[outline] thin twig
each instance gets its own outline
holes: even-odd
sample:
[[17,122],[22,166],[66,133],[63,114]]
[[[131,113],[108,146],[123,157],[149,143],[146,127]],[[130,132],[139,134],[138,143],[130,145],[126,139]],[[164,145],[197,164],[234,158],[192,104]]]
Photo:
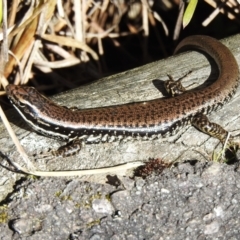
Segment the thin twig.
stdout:
[[126,163],[118,166],[102,168],[98,169],[81,170],[61,171],[40,171],[30,170],[30,171],[27,169],[14,162],[14,166],[18,168],[20,170],[25,173],[30,174],[37,176],[52,177],[59,177],[74,176],[93,175],[102,174],[113,173],[117,172],[120,175],[125,175],[127,170],[139,167],[140,166],[144,165],[144,163],[139,161],[135,161],[135,162]]

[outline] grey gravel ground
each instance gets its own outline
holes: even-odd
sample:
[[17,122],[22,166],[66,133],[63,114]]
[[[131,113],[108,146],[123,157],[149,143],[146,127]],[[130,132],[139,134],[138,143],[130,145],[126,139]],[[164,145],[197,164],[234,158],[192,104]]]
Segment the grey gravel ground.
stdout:
[[0,208],[1,213],[0,238],[5,240],[10,239],[73,239],[110,239],[114,240],[123,239],[133,240],[140,239],[240,239],[240,175],[238,166],[213,163],[197,162],[193,164],[184,163],[169,169],[165,169],[159,176],[153,174],[145,179],[139,178],[134,179],[122,178],[119,186],[105,185],[81,182],[77,179],[71,180],[60,178],[43,178],[39,179],[25,178],[18,182],[14,192],[10,194],[6,200],[5,205]]

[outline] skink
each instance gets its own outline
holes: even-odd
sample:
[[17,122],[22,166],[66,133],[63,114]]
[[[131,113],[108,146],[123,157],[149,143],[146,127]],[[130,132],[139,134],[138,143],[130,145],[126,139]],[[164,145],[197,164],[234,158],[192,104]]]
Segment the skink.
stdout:
[[196,49],[204,52],[214,59],[219,69],[219,75],[215,82],[206,88],[199,90],[190,90],[171,98],[158,99],[142,102],[98,108],[75,110],[60,106],[42,95],[34,87],[18,86],[10,84],[6,87],[6,92],[11,102],[25,120],[31,126],[37,131],[45,135],[68,141],[71,141],[77,138],[87,142],[111,141],[114,139],[120,139],[130,137],[141,137],[147,139],[151,139],[173,135],[182,127],[188,124],[192,124],[203,131],[222,140],[226,135],[226,131],[216,124],[208,122],[207,118],[202,115],[208,114],[212,111],[220,108],[231,99],[237,89],[239,82],[239,74],[238,65],[233,55],[228,48],[218,41],[208,36],[203,36],[198,35],[188,37],[181,42],[177,47],[175,53],[179,52],[186,49]]

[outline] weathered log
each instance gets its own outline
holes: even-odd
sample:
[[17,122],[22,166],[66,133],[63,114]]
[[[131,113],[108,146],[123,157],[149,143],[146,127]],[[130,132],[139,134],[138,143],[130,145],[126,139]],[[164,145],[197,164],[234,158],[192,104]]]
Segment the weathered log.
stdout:
[[[55,96],[53,100],[62,105],[70,107],[75,106],[79,108],[89,108],[143,101],[163,97],[163,86],[162,82],[168,79],[167,74],[172,75],[174,79],[178,79],[191,70],[194,71],[182,83],[188,89],[194,88],[204,83],[207,79],[210,81],[216,79],[217,71],[216,66],[209,64],[209,60],[202,54],[195,52],[190,52],[155,62],[118,74],[99,80],[93,83]],[[222,146],[217,139],[212,138],[190,126],[184,129],[177,135],[170,138],[160,139],[149,141],[137,141],[90,144],[85,145],[78,155],[71,157],[54,159],[47,161],[43,159],[37,159],[34,163],[37,168],[45,171],[66,170],[87,169],[107,167],[138,160],[143,161],[147,161],[151,158],[160,158],[168,162],[190,160],[212,160],[212,155],[218,145],[219,152]],[[65,143],[39,135],[31,130],[23,121],[18,113],[14,110],[7,112],[7,114],[19,139],[29,155],[37,154],[50,148],[57,148]],[[226,105],[219,111],[210,115],[210,120],[219,124],[234,135],[238,130],[238,126],[240,126],[240,112],[238,107],[240,103],[239,97],[240,93],[240,88],[230,103]],[[0,121],[1,161],[2,165],[8,166],[5,156],[14,161],[19,163],[23,163],[16,149],[2,123]],[[0,168],[0,201],[12,190],[15,183],[22,175],[10,171],[4,167]],[[240,34],[223,41],[234,54],[238,62],[240,62],[240,50],[239,46]],[[102,181],[102,176],[89,176],[82,178],[86,180]]]

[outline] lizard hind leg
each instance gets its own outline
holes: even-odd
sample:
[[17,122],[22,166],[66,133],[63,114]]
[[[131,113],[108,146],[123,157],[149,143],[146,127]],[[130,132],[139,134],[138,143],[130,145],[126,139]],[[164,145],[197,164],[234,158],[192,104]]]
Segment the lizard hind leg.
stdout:
[[181,82],[184,78],[186,78],[190,73],[191,75],[192,71],[190,71],[182,77],[175,81],[172,76],[168,74],[168,78],[170,79],[164,82],[164,86],[166,90],[171,97],[174,97],[181,94],[185,92],[186,90],[183,86]]
[[236,143],[230,135],[228,131],[227,131],[222,127],[219,124],[215,123],[209,121],[206,115],[201,114],[197,114],[192,120],[192,125],[194,126],[201,131],[211,136],[220,140],[224,147],[223,146],[223,151],[221,155],[224,156],[224,161],[228,163],[229,164],[236,162],[238,158],[237,157],[237,152],[239,148],[239,143]]
[[228,134],[228,131],[227,131],[217,123],[210,122],[206,115],[202,114],[197,114],[197,115],[193,117],[191,124],[201,131],[209,135],[218,139],[223,143],[224,143],[227,138]]

